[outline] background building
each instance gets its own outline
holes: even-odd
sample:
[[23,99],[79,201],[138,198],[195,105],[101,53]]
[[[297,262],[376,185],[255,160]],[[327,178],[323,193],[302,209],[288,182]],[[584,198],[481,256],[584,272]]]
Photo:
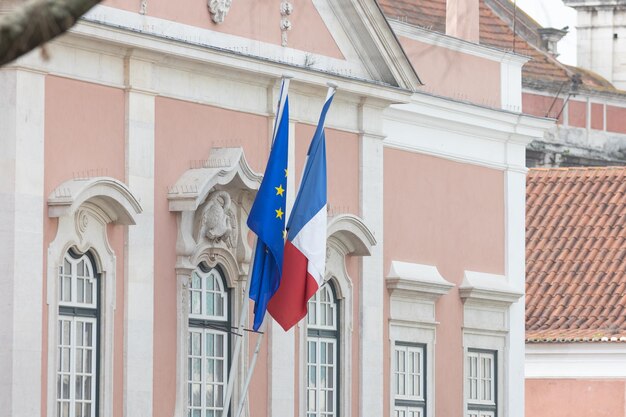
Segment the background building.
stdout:
[[529,172],[527,191],[527,209],[526,378],[526,416],[578,415],[599,416],[625,416],[626,358],[626,325],[624,313],[626,298],[626,278],[624,262],[626,231],[624,224],[626,205],[624,197],[626,169],[621,167],[598,168],[534,169]]
[[[605,62],[619,62],[620,53],[618,40],[620,6],[610,2],[565,2],[585,11],[579,18],[579,67],[566,66],[558,61],[558,41],[566,32],[560,28],[543,28],[510,1],[502,0],[480,0],[479,31],[473,40],[483,45],[527,56],[529,60],[522,68],[523,91],[521,107],[514,105],[508,109],[538,116],[558,119],[558,123],[545,133],[544,137],[530,142],[527,152],[527,167],[622,165],[626,162],[626,95],[620,88],[620,84],[612,84],[613,77],[597,68]],[[381,0],[381,5],[387,16],[398,24],[416,26],[427,32],[455,34],[448,29],[445,0],[415,0],[391,1]],[[446,83],[426,83],[425,90],[492,107],[496,105],[488,96],[481,95],[480,91],[489,91],[479,82],[471,81],[452,86]],[[596,9],[606,10],[605,14],[615,28],[613,32],[599,20],[584,20]],[[425,61],[415,65],[420,74],[425,74],[429,65]],[[592,46],[587,40],[590,35],[595,39]],[[456,68],[469,68],[465,62]],[[502,83],[509,83],[503,76]]]

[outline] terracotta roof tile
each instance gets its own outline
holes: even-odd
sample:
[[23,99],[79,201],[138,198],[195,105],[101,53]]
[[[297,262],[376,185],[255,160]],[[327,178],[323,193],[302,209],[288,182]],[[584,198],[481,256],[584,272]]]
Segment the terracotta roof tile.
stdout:
[[626,341],[626,182],[626,167],[531,169],[527,181],[526,256],[526,337],[528,342],[589,342]]
[[[507,6],[507,0],[489,1],[479,0],[480,4],[479,30],[480,44],[496,47],[505,50],[515,50],[516,53],[530,57],[530,61],[523,66],[523,79],[525,84],[532,86],[558,85],[569,82],[573,74],[580,75],[583,89],[599,90],[608,92],[619,93],[609,82],[597,74],[590,71],[564,65],[551,55],[520,35],[513,36],[513,29],[506,19],[500,15],[493,7],[500,3],[501,14]],[[395,19],[441,33],[445,33],[446,21],[446,0],[378,0],[382,10],[391,19]],[[525,13],[524,17],[525,21],[532,21]],[[535,30],[540,26],[533,22],[536,27],[530,30]],[[518,14],[524,13],[518,7]]]

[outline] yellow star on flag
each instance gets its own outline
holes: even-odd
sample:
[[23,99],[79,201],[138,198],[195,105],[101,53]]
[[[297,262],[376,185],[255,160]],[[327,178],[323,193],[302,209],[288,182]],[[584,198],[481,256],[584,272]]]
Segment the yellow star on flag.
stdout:
[[288,169],[284,169],[285,175],[286,178],[288,175]]
[[276,218],[282,219],[283,214],[284,214],[281,208],[278,209],[274,211],[276,211]]
[[278,195],[283,196],[285,190],[282,188],[282,184],[280,185],[278,186],[280,187],[275,187],[277,194]]
[[283,239],[286,239],[287,237],[287,233],[286,229],[284,230],[283,231]]

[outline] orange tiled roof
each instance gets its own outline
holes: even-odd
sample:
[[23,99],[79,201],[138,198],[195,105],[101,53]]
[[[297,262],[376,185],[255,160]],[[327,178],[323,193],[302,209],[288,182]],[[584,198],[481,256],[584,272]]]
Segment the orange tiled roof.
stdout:
[[626,167],[604,167],[596,168],[530,169],[527,181],[526,248],[526,338],[528,342],[608,341],[626,342]]
[[[525,85],[534,86],[541,88],[552,85],[556,88],[561,84],[570,81],[571,75],[577,72],[581,76],[583,88],[613,92],[618,92],[612,85],[597,74],[561,64],[556,58],[526,40],[521,35],[516,35],[514,43],[513,31],[509,23],[503,18],[499,16],[485,0],[479,0],[480,6],[480,43],[506,50],[515,50],[516,53],[530,57],[530,61],[523,66],[523,78]],[[398,19],[404,22],[445,34],[446,0],[378,0],[383,12],[391,19]],[[525,23],[532,20],[518,9],[518,19],[522,20],[522,15]],[[539,26],[533,22],[534,30]],[[508,0],[498,0],[504,3]]]

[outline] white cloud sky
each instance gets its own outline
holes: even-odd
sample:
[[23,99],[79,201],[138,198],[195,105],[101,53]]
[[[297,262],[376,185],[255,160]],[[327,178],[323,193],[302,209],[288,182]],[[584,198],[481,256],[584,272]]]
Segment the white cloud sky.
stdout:
[[570,65],[576,65],[576,11],[573,9],[564,5],[562,0],[516,0],[517,7],[523,10],[540,24],[545,27],[552,27],[560,29],[569,25],[569,33],[558,43],[559,56],[559,60],[564,63]]

